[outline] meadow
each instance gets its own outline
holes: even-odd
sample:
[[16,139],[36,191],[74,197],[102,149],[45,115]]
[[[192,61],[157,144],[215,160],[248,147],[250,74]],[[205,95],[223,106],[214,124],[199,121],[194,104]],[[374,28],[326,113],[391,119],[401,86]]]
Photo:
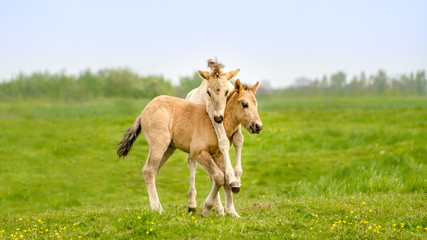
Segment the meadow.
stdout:
[[[258,96],[259,110],[264,129],[260,135],[251,135],[244,129],[245,141],[242,153],[243,171],[241,192],[234,196],[236,209],[242,218],[223,217],[213,212],[207,217],[187,213],[189,174],[184,153],[177,151],[160,171],[157,180],[157,188],[164,211],[162,215],[151,211],[141,170],[148,152],[148,146],[143,136],[139,137],[128,157],[120,161],[116,155],[116,147],[122,136],[147,103],[148,99],[100,98],[84,101],[52,101],[39,99],[8,101],[0,101],[0,239],[239,239],[427,239],[427,99],[422,97],[399,96],[379,97],[331,97],[293,98],[281,96]],[[198,208],[199,212],[211,186],[207,173],[199,166],[196,180]],[[230,154],[234,160],[233,149]]]

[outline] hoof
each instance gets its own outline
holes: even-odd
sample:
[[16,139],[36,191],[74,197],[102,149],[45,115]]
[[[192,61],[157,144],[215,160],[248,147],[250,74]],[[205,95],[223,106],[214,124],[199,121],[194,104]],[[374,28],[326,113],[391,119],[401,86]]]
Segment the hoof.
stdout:
[[188,212],[191,213],[191,212],[195,213],[197,210],[197,208],[194,208],[188,207]]
[[233,193],[236,194],[240,192],[240,187],[239,183],[235,182],[237,183],[231,183],[230,186]]

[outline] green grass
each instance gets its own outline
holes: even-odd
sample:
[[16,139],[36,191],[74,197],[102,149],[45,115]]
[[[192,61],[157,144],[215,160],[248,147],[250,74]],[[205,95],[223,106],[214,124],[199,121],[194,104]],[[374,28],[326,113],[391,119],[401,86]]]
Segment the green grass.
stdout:
[[[49,102],[44,100],[0,102],[0,239],[51,239],[79,239],[138,239],[142,238],[191,239],[275,238],[280,239],[410,239],[427,239],[427,99],[410,97],[330,98],[276,98],[258,97],[259,109],[264,128],[261,135],[251,135],[244,131],[245,141],[242,156],[243,163],[242,190],[234,199],[237,211],[242,218],[221,217],[214,213],[206,218],[185,213],[189,181],[189,174],[184,153],[177,151],[160,171],[157,180],[157,189],[165,212],[161,215],[150,211],[147,193],[141,171],[149,149],[142,135],[126,160],[120,160],[115,156],[116,145],[124,133],[147,103],[147,100],[113,99],[101,99],[88,102]],[[212,186],[205,171],[198,167],[196,184],[199,210]]]

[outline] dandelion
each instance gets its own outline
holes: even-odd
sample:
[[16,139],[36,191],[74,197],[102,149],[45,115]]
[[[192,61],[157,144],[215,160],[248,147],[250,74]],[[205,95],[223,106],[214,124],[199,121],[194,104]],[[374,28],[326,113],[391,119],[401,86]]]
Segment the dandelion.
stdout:
[[372,210],[370,208],[369,212],[372,213]]
[[316,215],[314,216],[317,218],[320,216]]
[[19,217],[19,221],[22,221],[24,219],[20,218]]
[[370,230],[373,228],[370,226],[367,228]]
[[150,228],[150,231],[153,231],[153,228]]
[[396,231],[395,227],[393,230]]
[[346,222],[344,219],[343,223],[345,224]]
[[21,234],[20,237],[21,238],[25,237]]
[[310,230],[313,230],[313,227],[310,227]]
[[21,229],[19,228],[15,229],[18,231]]
[[190,217],[193,219],[194,219],[194,216]]
[[154,222],[151,222],[152,225],[154,225]]
[[367,203],[363,201],[362,200],[362,204],[365,205]]
[[197,223],[197,220],[193,221],[196,223]]
[[136,217],[139,219],[141,219],[141,216]]
[[80,239],[83,237],[79,236],[77,237]]
[[146,231],[147,236],[149,233],[149,231]]
[[212,219],[210,222],[213,223]]
[[351,211],[350,210],[350,214],[353,214],[355,212]]
[[421,228],[419,227],[421,226],[417,226],[417,229]]

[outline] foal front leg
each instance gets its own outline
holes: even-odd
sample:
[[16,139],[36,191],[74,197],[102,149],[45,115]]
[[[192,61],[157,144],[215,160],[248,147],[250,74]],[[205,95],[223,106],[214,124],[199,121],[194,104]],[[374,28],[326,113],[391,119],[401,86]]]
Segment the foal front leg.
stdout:
[[[196,197],[197,193],[195,185],[196,170],[197,166],[197,161],[193,159],[189,154],[187,157],[187,163],[190,170],[190,187],[188,193],[189,200],[188,205],[188,211],[191,212],[196,212],[197,208]],[[217,213],[221,215],[224,215],[224,208],[221,202],[219,191],[215,199],[214,208]],[[214,182],[213,178],[211,182]]]
[[205,151],[201,151],[191,155],[209,174],[213,184],[212,190],[206,199],[204,203],[204,207],[202,212],[202,216],[208,216],[212,208],[217,202],[215,201],[221,201],[218,194],[220,187],[224,185],[224,174],[216,164],[209,153]]
[[236,132],[233,136],[232,138],[233,144],[235,147],[235,158],[236,156],[235,168],[234,170],[236,178],[241,185],[241,176],[243,172],[241,164],[241,153],[243,145],[244,139],[244,137],[241,131],[241,126],[240,124]]
[[238,193],[240,190],[240,184],[238,180],[236,179],[229,155],[230,143],[226,135],[226,133],[223,125],[222,124],[218,124],[213,121],[212,121],[218,140],[218,142],[219,148],[224,158],[225,168],[225,177],[226,183],[230,185],[231,188],[233,193]]
[[240,217],[238,213],[236,212],[233,201],[233,196],[232,191],[230,187],[226,185],[224,185],[225,199],[225,213],[234,217]]
[[189,200],[188,205],[188,211],[191,212],[196,212],[197,208],[196,198],[197,192],[195,186],[195,180],[197,164],[196,160],[194,160],[189,154],[187,157],[187,164],[189,168],[190,172],[190,187],[188,193]]

